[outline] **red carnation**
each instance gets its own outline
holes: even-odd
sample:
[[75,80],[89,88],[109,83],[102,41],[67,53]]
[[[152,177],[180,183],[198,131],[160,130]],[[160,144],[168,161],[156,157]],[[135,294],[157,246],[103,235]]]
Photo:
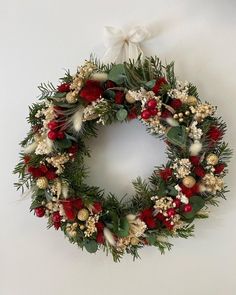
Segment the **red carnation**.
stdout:
[[29,166],[28,168],[28,172],[35,178],[37,178],[43,176],[44,174],[40,169],[32,166]]
[[170,104],[171,107],[176,110],[180,108],[182,105],[182,101],[179,99],[173,99]]
[[102,206],[100,202],[95,202],[93,205],[92,211],[94,212],[92,213],[99,214],[102,210]]
[[172,175],[172,169],[170,168],[166,168],[164,169],[159,171],[159,174],[161,178],[165,181],[167,181]]
[[225,168],[225,164],[222,163],[217,165],[213,168],[215,168],[214,173],[216,174],[220,174],[222,171],[223,173],[223,171]]
[[122,104],[124,100],[124,92],[120,91],[116,91],[115,96],[114,100],[115,98],[115,103],[118,104]]
[[162,221],[166,218],[165,217],[162,213],[159,212],[155,217],[159,220]]
[[84,100],[89,103],[98,99],[103,95],[103,90],[101,87],[99,82],[97,81],[92,80],[88,80],[85,85],[80,92],[80,97]]
[[71,91],[70,90],[70,84],[68,83],[63,83],[57,87],[57,91],[62,93],[67,92]]
[[198,156],[190,156],[189,159],[192,164],[192,165],[197,166],[199,165],[201,158]]
[[199,177],[203,178],[204,177],[206,173],[203,167],[199,165],[200,166],[196,166],[193,171],[194,171],[195,174]]
[[37,217],[43,217],[45,215],[45,211],[44,207],[38,207],[34,209],[35,213]]
[[39,167],[40,171],[45,174],[48,170],[47,166],[43,164],[42,163]]
[[209,130],[207,134],[210,140],[216,142],[220,140],[222,138],[223,134],[222,130],[221,130],[217,127],[216,126],[212,126]]
[[152,208],[146,208],[148,209],[143,209],[145,210],[141,211],[139,216],[142,221],[143,221],[148,218],[151,217],[152,217]]
[[146,218],[145,218],[144,222],[145,222],[148,228],[151,229],[155,228],[157,224],[156,223],[155,219],[152,217],[148,217]]
[[155,84],[153,88],[152,87],[152,91],[156,94],[158,94],[158,93],[160,90],[162,85],[167,83],[166,79],[164,77],[160,77],[162,78],[157,79]]
[[96,238],[97,243],[100,244],[104,244],[105,240],[103,232],[98,232]]

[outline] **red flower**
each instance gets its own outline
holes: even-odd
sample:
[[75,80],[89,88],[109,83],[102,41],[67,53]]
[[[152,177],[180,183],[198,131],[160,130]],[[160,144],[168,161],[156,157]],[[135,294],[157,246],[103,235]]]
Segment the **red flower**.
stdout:
[[31,157],[29,155],[25,155],[23,159],[24,163],[27,164],[30,162]]
[[29,166],[28,169],[28,173],[29,173],[35,178],[37,178],[43,176],[44,174],[40,169],[32,166]]
[[215,168],[214,173],[216,174],[220,174],[222,171],[223,173],[223,171],[225,168],[225,164],[222,163],[217,165],[213,168]]
[[152,217],[152,208],[146,208],[148,209],[143,209],[145,210],[141,211],[139,216],[142,221],[143,221],[147,218]]
[[52,218],[53,224],[56,230],[58,230],[61,226],[61,217],[58,211],[56,212],[54,212],[52,216]]
[[61,202],[67,218],[72,221],[75,219],[77,211],[83,208],[83,204],[82,199],[78,198],[79,199],[69,199],[62,201]]
[[103,232],[98,232],[96,238],[97,243],[100,244],[104,244],[105,240]]
[[158,213],[155,217],[159,220],[162,221],[166,218],[165,217],[162,213]]
[[170,168],[166,168],[164,169],[159,171],[159,174],[161,178],[165,181],[167,181],[172,175],[172,169]]
[[44,207],[38,207],[34,209],[35,213],[37,217],[43,217],[45,215],[45,211]]
[[183,185],[184,184],[180,184],[181,189],[183,194],[187,196],[186,197],[190,198],[190,197],[199,192],[199,187],[197,183],[191,188],[188,188]]
[[40,171],[45,174],[47,171],[48,173],[48,169],[46,165],[42,164],[39,166]]
[[88,80],[85,85],[80,92],[80,97],[84,100],[89,103],[98,99],[103,95],[103,90],[101,87],[99,82],[97,81],[92,80]]
[[116,87],[116,83],[110,80],[108,80],[105,85],[106,90],[107,89]]
[[161,117],[162,119],[166,119],[170,117],[172,117],[172,113],[170,111],[166,110],[165,110],[161,112]]
[[170,104],[171,107],[176,110],[177,109],[179,109],[182,105],[182,101],[179,99],[173,99]]
[[189,159],[192,164],[192,165],[197,166],[199,165],[200,161],[201,158],[198,156],[190,156]]
[[152,229],[156,227],[157,225],[155,219],[152,217],[147,217],[144,221],[149,229]]
[[212,126],[209,130],[207,134],[210,140],[216,142],[220,140],[222,138],[223,134],[222,130],[221,130],[217,127],[216,126]]
[[57,91],[62,93],[67,92],[71,91],[70,90],[70,84],[68,83],[63,83],[57,87]]
[[120,91],[116,91],[115,96],[114,100],[115,98],[115,103],[118,104],[122,104],[124,100],[124,92]]
[[104,227],[104,224],[100,221],[98,221],[95,225],[98,231],[103,231]]
[[170,220],[164,220],[163,223],[166,227],[167,228],[170,230],[172,230],[174,225],[173,223],[172,225]]
[[45,177],[49,180],[53,180],[57,178],[58,177],[56,173],[54,172],[56,171],[50,170],[45,174]]
[[152,91],[156,94],[158,94],[158,93],[160,90],[162,85],[167,83],[166,79],[164,77],[160,77],[162,78],[157,79],[155,84],[153,88],[152,87]]
[[73,145],[68,149],[68,153],[72,155],[73,158],[77,153],[78,151],[78,145],[75,144]]
[[132,120],[133,119],[137,118],[137,112],[135,107],[133,108],[132,108],[128,114],[128,119]]
[[93,213],[98,214],[102,211],[102,206],[100,202],[95,202],[93,205],[93,210],[92,208]]
[[201,166],[196,166],[193,171],[194,171],[195,174],[199,177],[203,178],[204,177],[206,173],[203,167]]

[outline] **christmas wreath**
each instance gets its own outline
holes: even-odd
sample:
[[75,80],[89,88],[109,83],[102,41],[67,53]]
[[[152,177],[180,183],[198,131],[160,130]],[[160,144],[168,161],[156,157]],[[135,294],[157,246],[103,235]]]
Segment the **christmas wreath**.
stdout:
[[[196,218],[208,218],[208,205],[217,205],[220,198],[225,198],[226,188],[222,179],[227,173],[227,164],[232,152],[228,146],[222,139],[227,125],[215,115],[216,108],[208,103],[200,101],[196,87],[191,83],[177,81],[174,71],[174,63],[163,65],[156,56],[117,64],[102,64],[93,57],[77,70],[76,74],[72,76],[68,70],[60,81],[60,86],[54,87],[51,83],[39,85],[41,93],[39,101],[30,107],[28,119],[31,127],[27,136],[21,143],[23,151],[14,172],[20,175],[16,186],[23,191],[26,187],[32,197],[31,209],[37,217],[47,217],[49,226],[63,231],[68,240],[91,253],[101,249],[111,253],[116,262],[127,252],[135,258],[139,257],[138,250],[145,246],[155,246],[162,252],[171,248],[170,237],[187,238],[193,234],[194,227],[193,222]],[[104,191],[98,187],[86,185],[87,168],[83,160],[90,155],[84,139],[96,136],[98,124],[108,125],[114,122],[128,122],[135,119],[140,120],[152,135],[166,141],[168,162],[160,167],[156,167],[148,180],[142,180],[139,176],[133,183],[136,193],[131,199],[119,201],[114,194],[105,195]]]

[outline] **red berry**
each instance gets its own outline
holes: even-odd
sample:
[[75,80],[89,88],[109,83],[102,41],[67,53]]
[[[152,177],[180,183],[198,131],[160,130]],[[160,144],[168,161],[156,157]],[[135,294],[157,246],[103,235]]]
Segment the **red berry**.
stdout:
[[78,145],[73,145],[68,149],[68,153],[73,155],[71,156],[74,156],[78,151]]
[[49,139],[54,141],[55,140],[57,139],[57,133],[54,131],[49,131],[48,133],[48,137]]
[[34,210],[37,217],[43,217],[45,214],[45,209],[42,207],[37,207],[39,208],[35,208]]
[[177,199],[177,198],[173,201],[173,205],[177,208],[180,207],[181,203],[180,199]]
[[168,217],[173,217],[175,214],[175,209],[173,208],[169,208],[168,210],[167,208],[167,213]]
[[56,137],[57,135],[57,139],[64,139],[65,137],[65,133],[61,131],[59,131],[58,133],[57,131]]
[[95,202],[93,205],[93,210],[92,208],[93,213],[98,214],[102,211],[102,206],[100,202]]
[[61,221],[61,217],[58,211],[56,212],[54,212],[52,216],[52,219],[53,223],[59,223]]
[[188,213],[192,211],[192,207],[191,204],[186,204],[185,206],[184,204],[183,211],[186,213]]
[[152,116],[156,116],[158,112],[158,109],[154,108],[156,109],[150,109],[150,112]]
[[150,118],[151,116],[151,114],[149,110],[145,110],[143,111],[142,111],[141,115],[142,119],[146,120]]
[[175,224],[172,224],[170,220],[164,220],[163,223],[169,230],[172,230],[174,225]]
[[155,109],[157,105],[157,101],[154,99],[150,99],[147,103],[147,107],[151,109]]
[[48,124],[48,128],[51,130],[56,130],[54,129],[58,128],[58,123],[55,121],[50,121]]
[[100,244],[104,244],[105,240],[103,232],[98,232],[96,238],[97,243]]

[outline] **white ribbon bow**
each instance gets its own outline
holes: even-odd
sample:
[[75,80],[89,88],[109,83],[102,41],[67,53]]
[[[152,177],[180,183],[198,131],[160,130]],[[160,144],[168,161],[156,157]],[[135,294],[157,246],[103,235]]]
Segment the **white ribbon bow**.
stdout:
[[150,37],[150,33],[144,27],[140,26],[135,27],[129,31],[127,35],[121,30],[113,27],[108,26],[104,28],[104,43],[107,49],[103,58],[103,61],[107,63],[111,62],[116,63],[121,63],[130,59],[135,60],[137,59],[139,55],[143,58],[143,52],[139,44]]

